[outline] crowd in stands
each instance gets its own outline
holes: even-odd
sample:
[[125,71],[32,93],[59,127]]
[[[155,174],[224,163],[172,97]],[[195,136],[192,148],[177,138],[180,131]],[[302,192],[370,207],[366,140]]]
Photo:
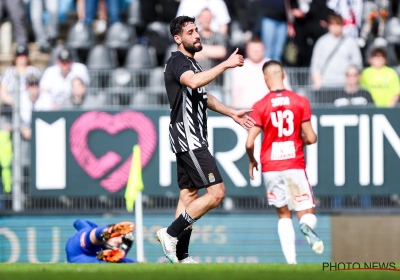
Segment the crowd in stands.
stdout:
[[[10,130],[11,114],[16,90],[20,91],[22,110],[55,110],[69,108],[90,108],[107,105],[112,99],[116,105],[143,105],[147,102],[166,103],[164,98],[148,99],[149,91],[144,90],[132,92],[117,86],[131,80],[135,86],[144,88],[159,85],[158,93],[163,94],[160,70],[170,54],[176,47],[169,33],[169,22],[178,15],[195,16],[204,48],[196,57],[203,69],[209,69],[224,59],[238,46],[246,58],[245,66],[232,71],[230,80],[217,79],[208,89],[221,99],[224,83],[230,82],[232,106],[249,108],[267,92],[260,69],[263,63],[271,59],[281,61],[291,69],[285,81],[286,88],[296,90],[301,83],[296,82],[295,67],[309,67],[305,93],[313,103],[338,106],[351,105],[374,105],[380,107],[393,107],[397,105],[400,88],[398,73],[388,66],[397,67],[400,41],[400,32],[396,28],[400,29],[400,10],[397,1],[363,0],[204,0],[75,0],[13,0],[0,0],[0,17],[2,22],[8,20],[12,23],[15,46],[15,54],[12,64],[2,74],[0,85],[1,109],[1,124],[3,129]],[[52,53],[47,69],[39,69],[29,63],[29,32],[34,35],[32,39],[42,53]],[[66,38],[59,38],[59,27],[61,22],[65,22],[71,12],[76,14],[77,21],[70,25]],[[150,78],[130,77],[132,70],[140,71],[144,69],[154,69],[154,74]],[[100,70],[120,71],[110,77],[103,77],[99,72],[91,73]],[[112,91],[96,92],[96,96],[88,93],[91,88],[99,89],[103,87]],[[21,112],[21,116],[28,120],[28,112]],[[19,86],[16,88],[16,73],[19,74]],[[51,106],[44,106],[45,100],[51,100]],[[130,70],[123,75],[123,69]]]
[[[12,106],[14,69],[20,73],[20,92],[25,92],[27,76],[38,70],[28,62],[28,42],[35,41],[41,53],[51,53],[52,60],[42,77],[37,73],[42,91],[51,95],[54,109],[60,108],[65,99],[71,95],[71,81],[76,77],[81,80],[86,89],[110,86],[110,79],[100,80],[87,73],[91,70],[112,70],[119,67],[131,70],[140,69],[152,69],[163,66],[171,51],[176,49],[168,29],[170,21],[178,15],[195,16],[204,48],[196,57],[204,69],[209,69],[227,57],[235,47],[239,47],[241,53],[246,56],[248,63],[245,70],[237,70],[232,81],[232,102],[236,107],[249,106],[269,91],[256,78],[260,78],[258,65],[270,59],[278,60],[291,67],[310,67],[310,87],[306,92],[312,100],[324,103],[330,99],[322,93],[318,98],[314,98],[318,92],[333,92],[331,88],[343,88],[346,83],[346,73],[350,67],[356,67],[360,72],[372,62],[371,52],[377,48],[382,49],[381,55],[386,58],[385,65],[397,66],[400,41],[399,22],[400,9],[397,1],[366,0],[167,0],[14,0],[0,0],[0,18],[3,23],[6,19],[12,23],[14,40],[17,48],[13,65],[6,69],[1,80],[1,94],[3,106]],[[60,23],[65,22],[71,12],[76,14],[77,21],[70,25],[66,38],[59,38]],[[119,98],[117,105],[132,105],[137,98]],[[375,102],[378,94],[369,92],[377,106],[393,106],[393,102],[389,103]],[[224,82],[222,77],[209,86],[213,89],[221,88]],[[295,82],[286,79],[288,88],[297,89]],[[59,56],[61,51],[68,54],[66,59]],[[390,88],[398,92],[394,80]],[[34,34],[29,41],[29,33]],[[217,95],[222,93],[214,90]]]
[[[209,69],[224,60],[236,46],[246,58],[245,66],[232,71],[232,79],[218,78],[208,89],[221,99],[224,83],[230,83],[231,94],[230,98],[233,107],[249,107],[268,92],[260,70],[263,63],[271,59],[282,61],[290,70],[285,81],[287,89],[299,90],[299,85],[306,86],[305,94],[315,103],[338,106],[351,105],[374,105],[380,107],[396,107],[400,89],[398,74],[392,67],[398,68],[398,56],[400,48],[400,10],[397,1],[363,0],[150,0],[0,0],[0,23],[8,20],[12,23],[15,45],[15,55],[12,63],[2,74],[0,86],[2,128],[9,130],[15,90],[19,90],[22,103],[30,100],[33,104],[21,106],[21,110],[56,110],[66,108],[86,108],[106,105],[112,100],[115,105],[142,105],[148,102],[166,104],[164,97],[148,98],[149,90],[134,91],[118,86],[126,82],[144,88],[162,84],[160,70],[170,54],[176,47],[169,33],[169,22],[178,15],[195,16],[204,48],[196,57],[203,69]],[[28,45],[36,43],[40,52],[52,54],[47,69],[38,69],[30,63]],[[60,24],[66,21],[71,12],[76,14],[76,22],[70,25],[66,38],[60,38]],[[49,96],[53,105],[49,107],[35,103],[49,98],[33,97],[27,93],[36,90],[36,79],[39,85],[38,96]],[[309,67],[305,83],[296,82],[295,67]],[[133,77],[129,71],[140,71],[144,69],[154,69],[151,78]],[[100,70],[120,71],[110,77],[101,77]],[[19,73],[19,88],[15,86],[15,73]],[[96,95],[89,94],[92,87],[96,89]],[[109,91],[98,92],[98,88],[108,88]],[[26,119],[27,112],[20,112]],[[162,96],[163,90],[157,89]],[[123,69],[128,70],[123,76]]]

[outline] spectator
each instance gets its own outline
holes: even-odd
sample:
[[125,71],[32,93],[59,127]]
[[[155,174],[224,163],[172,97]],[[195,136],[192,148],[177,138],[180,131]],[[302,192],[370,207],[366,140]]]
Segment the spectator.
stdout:
[[[177,13],[179,5],[180,0],[140,0],[140,5],[141,15],[143,19],[145,25],[146,25],[152,22],[159,21],[169,23],[174,19]],[[163,9],[158,9],[159,6]],[[162,12],[159,11],[162,10]],[[137,1],[139,0],[134,0]]]
[[[231,19],[230,18],[226,4],[223,0],[195,0],[197,1],[189,0],[181,0],[177,14],[178,17],[183,15],[197,17],[205,8],[209,9],[214,17],[210,25],[211,31],[218,32],[222,34],[228,34],[228,25]],[[200,31],[203,26],[199,25],[198,27]]]
[[[265,58],[264,57],[265,50],[263,42],[259,39],[251,39],[246,46],[246,58],[242,67],[233,69],[232,76],[232,107],[237,108],[246,108],[250,109],[254,104],[256,102],[264,97],[269,91],[265,83],[262,70],[260,71],[264,63],[271,59]],[[287,75],[284,80],[285,89],[290,89],[290,86]]]
[[[98,9],[99,0],[85,0],[85,25],[87,25],[91,26],[96,16]],[[106,5],[106,9],[109,20],[110,25],[114,24],[112,23],[120,22],[119,9],[119,2],[115,0],[102,0],[100,1],[105,1]],[[95,28],[99,30],[99,27]],[[103,25],[105,24],[104,22]]]
[[358,43],[361,48],[364,48],[367,40],[370,35],[374,24],[377,20],[378,24],[376,36],[374,41],[375,45],[386,46],[388,42],[384,38],[387,19],[389,15],[389,6],[390,2],[387,0],[367,0],[368,4],[368,7],[371,7],[363,24],[360,31],[360,37]]
[[77,77],[77,78],[72,79],[71,84],[71,93],[70,97],[66,98],[61,105],[60,109],[91,109],[100,107],[105,105],[105,96],[99,94],[95,96],[91,95],[87,95],[86,90],[86,86],[82,79]]
[[4,21],[4,17],[9,18],[13,26],[13,34],[17,45],[21,45],[26,46],[28,41],[27,32],[26,25],[27,27],[26,20],[26,13],[25,6],[22,0],[0,0],[0,23]]
[[363,7],[363,0],[328,0],[327,6],[330,8],[336,13],[342,16],[343,20],[343,35],[351,37],[357,40],[359,33],[359,28],[361,27]]
[[[199,32],[203,48],[201,52],[196,53],[196,61],[198,61],[201,67],[205,70],[211,69],[218,64],[226,57],[227,51],[226,46],[227,48],[228,39],[227,35],[217,32],[213,32],[210,27],[211,21],[212,23],[213,16],[210,10],[206,7],[199,15],[197,19],[198,24],[202,26],[201,32]],[[212,89],[213,86],[221,87],[223,83],[223,75],[219,76],[209,84],[210,91],[217,99],[222,100],[223,96],[221,91],[217,89]]]
[[367,68],[362,72],[361,77],[361,81],[360,85],[371,93],[374,102],[377,107],[395,107],[399,99],[400,89],[400,84],[398,75],[395,70],[387,66],[386,65],[386,53],[384,49],[380,48],[375,48],[377,49],[372,50],[369,60],[371,66]]
[[254,18],[254,16],[251,20],[248,13],[250,10],[250,1],[246,0],[225,0],[225,3],[227,7],[231,20],[239,22],[240,29],[244,31],[251,30],[250,23]]
[[305,1],[301,0],[290,0],[291,11],[294,18],[295,40],[298,49],[297,62],[297,66],[309,67],[314,46],[318,39],[327,32],[327,17],[332,11],[326,6],[326,0],[309,0]]
[[29,184],[27,180],[24,179],[30,175],[30,171],[29,164],[30,166],[31,152],[30,143],[32,131],[31,128],[32,111],[48,111],[52,109],[52,101],[50,95],[46,93],[41,92],[39,85],[39,80],[38,76],[34,75],[29,75],[26,79],[26,90],[21,94],[20,105],[20,115],[21,121],[20,130],[22,138],[20,149],[21,149],[21,164],[23,168],[23,178],[22,185],[25,193],[29,192],[28,191]]
[[52,101],[50,95],[46,93],[41,92],[39,85],[39,79],[36,75],[31,75],[26,78],[26,91],[21,94],[21,103],[20,110],[21,122],[21,126],[20,130],[24,140],[31,140],[31,120],[33,111],[47,111],[52,110]]
[[321,37],[317,42],[313,51],[311,66],[311,70],[313,83],[316,89],[320,89],[321,87],[344,86],[346,69],[351,65],[361,68],[362,66],[362,56],[355,39],[348,37],[344,37],[342,33],[343,27],[343,21],[340,15],[330,15],[328,21],[328,26],[329,32]]
[[229,27],[230,43],[232,45],[240,48],[241,49],[253,36],[254,26],[258,19],[253,15],[258,13],[259,9],[257,8],[260,1],[236,0],[225,0],[228,11],[231,18],[231,22]]
[[85,0],[76,0],[76,9],[78,20],[79,21],[84,22],[85,18]]
[[346,72],[345,85],[346,86],[342,87],[323,88],[317,92],[317,97],[320,103],[328,104],[332,104],[336,107],[357,106],[373,105],[373,100],[369,92],[359,87],[359,83],[361,78],[359,69],[354,66],[349,66]]
[[262,0],[262,7],[260,23],[261,25],[261,37],[266,49],[265,53],[265,57],[274,60],[281,61],[282,55],[286,41],[287,33],[290,37],[294,37],[294,29],[292,23],[286,24],[289,20],[288,13],[289,5],[285,3],[287,0]]
[[24,45],[21,45],[16,48],[15,56],[13,61],[13,65],[7,68],[3,74],[0,84],[0,98],[2,106],[1,113],[2,114],[5,127],[2,127],[9,131],[10,127],[6,124],[11,124],[12,107],[14,103],[15,94],[15,74],[18,73],[20,81],[19,86],[19,92],[21,93],[26,90],[26,77],[32,74],[40,77],[40,71],[35,67],[30,65],[28,48]]
[[[58,1],[50,0],[31,0],[30,11],[31,18],[36,42],[39,46],[41,52],[45,53],[49,53],[51,50],[50,46],[54,46],[58,35]],[[43,19],[44,9],[49,13],[50,17],[47,28],[44,28],[43,23]]]
[[87,67],[83,64],[79,63],[73,61],[72,53],[67,48],[61,50],[55,65],[48,68],[44,72],[40,83],[40,87],[46,92],[50,93],[53,101],[53,109],[59,109],[64,100],[68,98],[71,94],[71,81],[75,78],[80,78],[84,82],[85,86],[89,86],[90,80],[89,75]]
[[201,52],[196,53],[196,61],[198,61],[200,65],[203,69],[207,70],[217,65],[220,61],[226,57],[227,49],[227,36],[223,34],[217,32],[213,32],[210,27],[211,21],[212,23],[213,16],[210,10],[206,8],[198,15],[197,21],[202,27],[201,31],[199,32],[203,48]]

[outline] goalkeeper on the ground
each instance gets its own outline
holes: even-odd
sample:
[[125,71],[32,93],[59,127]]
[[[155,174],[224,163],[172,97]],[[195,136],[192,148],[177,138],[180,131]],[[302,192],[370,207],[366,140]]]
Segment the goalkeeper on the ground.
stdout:
[[106,226],[99,226],[89,221],[79,219],[74,222],[74,226],[77,231],[67,242],[66,247],[67,261],[70,263],[104,263],[108,262],[121,263],[138,263],[138,261],[131,259],[125,257],[133,243],[133,237],[131,233],[135,228],[134,222],[123,222]]

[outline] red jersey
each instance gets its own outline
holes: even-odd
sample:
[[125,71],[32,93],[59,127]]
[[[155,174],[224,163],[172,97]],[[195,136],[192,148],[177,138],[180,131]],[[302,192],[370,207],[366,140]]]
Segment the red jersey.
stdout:
[[253,105],[253,111],[249,114],[256,122],[256,126],[263,128],[264,136],[261,151],[261,156],[262,172],[275,171],[280,171],[290,169],[305,169],[305,163],[303,147],[301,123],[311,120],[311,109],[308,99],[293,92],[288,90],[282,90],[280,91],[272,91],[259,101]]

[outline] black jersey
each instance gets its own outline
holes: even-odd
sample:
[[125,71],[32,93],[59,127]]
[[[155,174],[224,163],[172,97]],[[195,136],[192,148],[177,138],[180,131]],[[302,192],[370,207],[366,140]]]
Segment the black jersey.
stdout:
[[202,68],[196,61],[196,60],[185,55],[181,51],[172,52],[165,66],[164,75],[166,89],[170,106],[170,116],[171,118],[169,130],[169,138],[173,152],[176,153],[194,150],[201,147],[208,147],[207,136],[207,92],[204,86],[196,89],[192,89],[180,83],[181,74],[191,70],[195,73],[201,72]]

